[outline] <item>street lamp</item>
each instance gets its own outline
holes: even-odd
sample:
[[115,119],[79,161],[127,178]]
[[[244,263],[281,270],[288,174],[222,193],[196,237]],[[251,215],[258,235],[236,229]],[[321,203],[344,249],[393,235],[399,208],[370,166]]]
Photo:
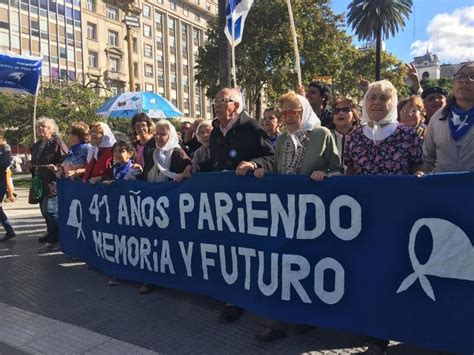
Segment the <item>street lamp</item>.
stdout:
[[128,56],[129,74],[129,83],[130,91],[135,91],[135,81],[133,64],[132,33],[132,27],[139,27],[139,19],[134,16],[139,16],[141,12],[141,9],[135,6],[135,0],[105,0],[104,2],[108,3],[118,8],[123,11],[126,15],[124,22],[126,25],[126,35]]

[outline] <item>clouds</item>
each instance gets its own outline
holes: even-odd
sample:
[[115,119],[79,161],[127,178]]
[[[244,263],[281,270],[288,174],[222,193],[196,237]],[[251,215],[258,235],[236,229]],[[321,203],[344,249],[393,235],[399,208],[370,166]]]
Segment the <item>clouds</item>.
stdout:
[[417,40],[411,44],[411,54],[417,56],[425,54],[427,49],[432,53],[436,54],[442,63],[447,62],[456,63],[469,60],[474,60],[474,6],[455,9],[451,14],[445,13],[436,15],[430,22],[427,27],[428,40],[424,41]]

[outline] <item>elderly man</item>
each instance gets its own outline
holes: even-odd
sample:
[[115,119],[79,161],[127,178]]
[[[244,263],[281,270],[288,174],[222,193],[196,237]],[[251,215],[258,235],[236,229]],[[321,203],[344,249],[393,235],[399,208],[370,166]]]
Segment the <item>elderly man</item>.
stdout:
[[432,117],[428,127],[423,146],[424,158],[423,172],[417,172],[418,176],[422,175],[427,172],[449,172],[474,171],[474,63],[463,65],[454,76],[453,95],[449,100],[446,106],[443,110],[438,110]]
[[201,171],[212,171],[235,170],[237,175],[243,175],[248,171],[252,171],[259,167],[266,167],[271,168],[273,161],[273,149],[268,136],[258,122],[250,117],[248,113],[243,109],[242,99],[239,91],[232,88],[224,88],[218,93],[213,102],[216,118],[212,123],[214,129],[213,130],[210,137],[210,147],[211,159],[198,165]]
[[[238,89],[224,88],[218,93],[213,102],[216,119],[212,122],[213,128],[209,141],[211,159],[199,164],[194,170],[212,171],[235,170],[237,175],[245,175],[247,171],[252,171],[258,168],[272,169],[273,163],[273,148],[268,136],[258,122],[250,117],[248,113],[243,109],[242,97]],[[229,323],[238,320],[245,311],[241,308],[227,303],[224,310],[220,315],[220,319]]]
[[444,88],[438,87],[431,87],[424,89],[421,95],[424,105],[426,113],[425,123],[428,124],[431,118],[438,110],[443,108],[446,106],[448,93]]

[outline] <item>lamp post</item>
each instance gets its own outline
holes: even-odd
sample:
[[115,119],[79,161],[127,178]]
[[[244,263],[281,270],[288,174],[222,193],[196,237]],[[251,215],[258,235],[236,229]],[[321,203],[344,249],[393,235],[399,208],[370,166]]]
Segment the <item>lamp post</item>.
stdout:
[[141,9],[135,6],[135,0],[107,0],[103,2],[105,2],[110,4],[118,8],[123,11],[126,15],[124,21],[126,28],[126,36],[128,57],[129,79],[129,86],[131,92],[135,91],[135,80],[133,64],[133,51],[132,40],[133,42],[132,31],[133,27],[140,27],[139,21],[136,16],[139,16],[141,12]]

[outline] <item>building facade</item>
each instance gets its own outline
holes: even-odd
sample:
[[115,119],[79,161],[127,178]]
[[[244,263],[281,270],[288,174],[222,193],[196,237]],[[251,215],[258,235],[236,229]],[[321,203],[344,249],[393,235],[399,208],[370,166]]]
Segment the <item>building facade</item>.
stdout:
[[427,52],[424,56],[414,57],[414,65],[417,70],[419,79],[420,81],[424,79],[440,79],[441,75],[441,69],[439,60],[436,54],[433,54],[427,51]]
[[[0,0],[0,51],[9,50],[16,53],[43,57],[43,80],[78,81],[89,87],[95,87],[98,93],[102,95],[129,91],[128,57],[125,26],[123,22],[124,13],[109,3],[99,0]],[[157,92],[171,101],[188,117],[210,117],[211,113],[210,103],[206,98],[203,89],[195,82],[195,65],[198,48],[203,44],[208,21],[217,17],[217,0],[157,0],[149,1],[137,0],[134,5],[141,10],[140,18],[140,27],[133,30],[133,63],[135,76],[136,90]]]

